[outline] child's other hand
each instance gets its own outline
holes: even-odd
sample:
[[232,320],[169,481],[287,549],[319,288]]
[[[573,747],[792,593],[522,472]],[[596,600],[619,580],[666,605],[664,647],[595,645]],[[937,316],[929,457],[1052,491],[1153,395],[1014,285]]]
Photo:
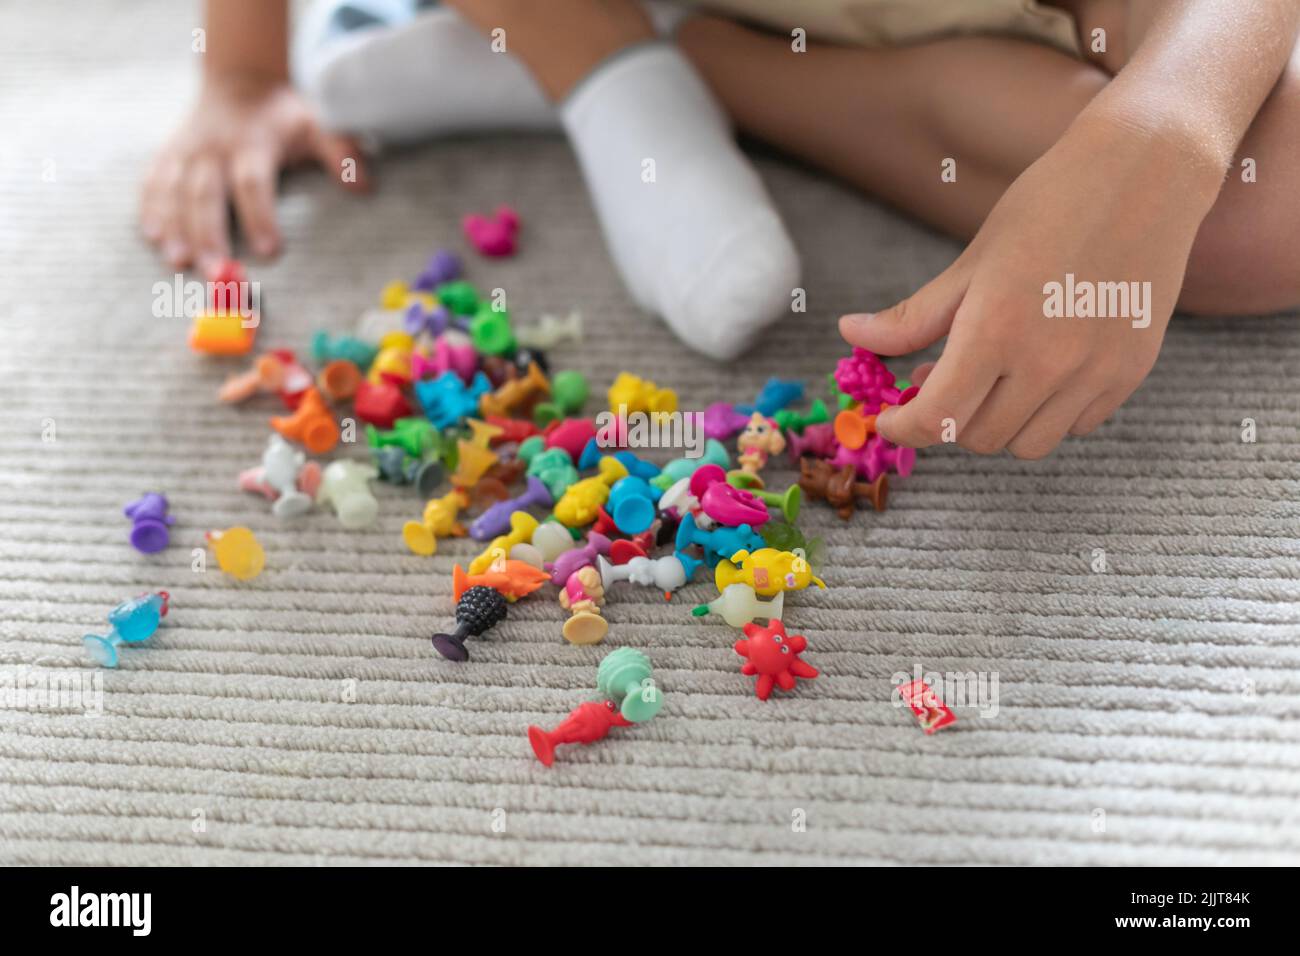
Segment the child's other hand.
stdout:
[[[348,188],[365,190],[368,183],[357,145],[351,140],[322,131],[305,101],[288,84],[208,79],[195,108],[155,159],[143,185],[140,210],[141,228],[149,242],[159,248],[169,264],[178,270],[192,264],[205,271],[215,262],[230,255],[227,202],[233,202],[240,226],[254,253],[263,258],[277,253],[281,239],[275,218],[276,179],[280,168],[313,159]],[[356,181],[341,175],[345,159],[356,159]]]
[[[1070,434],[1085,435],[1107,419],[1143,381],[1156,360],[1200,219],[1212,203],[1219,181],[1188,170],[1171,143],[1128,128],[1079,123],[1016,180],[999,201],[972,242],[952,266],[905,301],[875,315],[843,316],[841,332],[849,342],[884,355],[905,355],[949,336],[938,362],[918,369],[914,381],[925,385],[909,405],[885,411],[877,420],[881,435],[896,443],[917,448],[949,440],[983,455],[1007,449],[1018,458],[1042,458]],[[1067,272],[1079,283],[1134,283],[1145,299],[1130,301],[1127,317],[1046,317],[1047,283],[1067,284]]]

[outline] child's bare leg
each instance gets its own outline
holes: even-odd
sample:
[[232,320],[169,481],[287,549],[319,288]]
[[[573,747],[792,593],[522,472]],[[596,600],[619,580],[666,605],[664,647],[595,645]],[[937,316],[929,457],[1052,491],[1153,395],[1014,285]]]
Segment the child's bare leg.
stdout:
[[[1099,63],[1083,62],[1043,46],[1000,38],[963,38],[898,49],[871,50],[810,44],[807,53],[793,54],[787,37],[765,34],[717,17],[696,17],[682,25],[677,39],[743,131],[787,150],[951,234],[970,239],[1011,183],[1048,149],[1110,79],[1104,66],[1123,66],[1118,57],[1138,43],[1144,24],[1108,24],[1110,55]],[[1195,241],[1179,305],[1191,311],[1233,313],[1282,309],[1300,303],[1300,281],[1291,258],[1300,236],[1292,199],[1300,187],[1300,62],[1293,62],[1257,116],[1238,153],[1271,172],[1251,184],[1231,175]],[[941,181],[941,162],[956,159],[956,182]],[[1081,5],[1100,6],[1113,16],[1115,4]]]
[[[497,37],[528,67],[546,94],[557,102],[560,117],[581,164],[613,258],[634,298],[644,307],[660,314],[683,341],[712,358],[728,359],[745,350],[763,328],[789,311],[792,291],[798,284],[798,256],[756,172],[736,147],[724,113],[695,70],[673,44],[644,42],[658,38],[650,18],[636,0],[452,0],[454,6],[483,32]],[[672,12],[653,7],[656,19]]]

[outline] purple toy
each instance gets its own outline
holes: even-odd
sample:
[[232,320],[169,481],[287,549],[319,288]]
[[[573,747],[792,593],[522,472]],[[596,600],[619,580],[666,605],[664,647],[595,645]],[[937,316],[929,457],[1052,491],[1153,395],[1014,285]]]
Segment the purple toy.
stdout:
[[709,405],[704,412],[704,430],[706,438],[711,438],[723,441],[742,431],[749,421],[749,416],[737,412],[731,403],[720,402]]
[[702,511],[718,523],[730,527],[745,525],[756,527],[768,521],[770,517],[766,504],[750,492],[730,485],[726,479],[726,472],[719,466],[711,464],[697,469],[690,479],[689,488],[692,495],[699,500]]
[[422,302],[416,301],[411,304],[403,318],[403,324],[406,331],[415,336],[427,331],[431,336],[438,336],[445,332],[450,321],[450,312],[443,305],[436,305],[431,308],[426,308]]
[[510,530],[510,519],[514,512],[526,509],[535,505],[548,508],[553,505],[554,500],[545,484],[538,477],[530,476],[527,480],[527,490],[517,497],[495,503],[479,516],[470,526],[470,536],[476,540],[485,541],[506,533]]
[[915,449],[895,445],[876,435],[872,435],[862,449],[854,450],[841,446],[831,461],[835,466],[853,465],[860,478],[872,482],[881,475],[890,472],[895,472],[901,477],[907,477],[911,473],[916,457]]
[[862,413],[868,415],[878,413],[882,404],[897,405],[901,393],[894,387],[895,377],[874,352],[855,346],[852,353],[838,362],[835,373],[836,383],[841,391],[862,405]]
[[609,555],[611,547],[610,539],[596,531],[590,531],[585,545],[568,550],[559,555],[554,562],[545,563],[544,567],[551,575],[551,582],[562,587],[572,574],[584,567],[594,565],[598,555]]
[[829,458],[836,454],[840,446],[834,435],[833,424],[828,422],[807,426],[802,435],[791,431],[786,434],[787,446],[791,461],[797,465],[800,458],[806,456],[821,458]]
[[416,291],[431,291],[441,284],[458,279],[462,273],[462,264],[456,255],[448,250],[440,249],[434,253],[426,265],[425,269],[418,275],[412,287]]
[[169,543],[169,526],[176,520],[168,515],[168,501],[162,494],[148,493],[124,507],[124,515],[134,521],[130,536],[130,542],[140,552],[150,554],[163,550]]

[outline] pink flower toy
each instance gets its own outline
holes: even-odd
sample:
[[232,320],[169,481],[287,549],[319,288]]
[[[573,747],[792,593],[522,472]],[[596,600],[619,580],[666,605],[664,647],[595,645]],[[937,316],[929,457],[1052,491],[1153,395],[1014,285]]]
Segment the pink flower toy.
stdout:
[[462,221],[462,227],[467,240],[483,255],[493,257],[501,257],[513,255],[516,250],[516,236],[520,226],[518,214],[508,205],[501,205],[491,217],[474,214],[466,215]]
[[852,464],[860,478],[872,483],[882,474],[893,472],[904,478],[910,475],[916,459],[915,449],[895,445],[877,435],[872,435],[865,445],[856,450],[841,446],[832,459],[832,463],[838,467]]
[[716,465],[706,465],[697,470],[690,478],[689,487],[691,495],[698,499],[704,513],[722,525],[730,527],[745,525],[756,527],[767,522],[770,516],[766,504],[752,493],[728,484],[723,468]]

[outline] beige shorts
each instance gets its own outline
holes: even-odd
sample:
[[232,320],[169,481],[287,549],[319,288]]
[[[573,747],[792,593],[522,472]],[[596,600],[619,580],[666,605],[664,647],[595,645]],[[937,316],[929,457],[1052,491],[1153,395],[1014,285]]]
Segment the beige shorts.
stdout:
[[1081,54],[1073,17],[1063,10],[1044,6],[1036,0],[690,0],[692,4],[786,32],[802,26],[809,38],[866,46],[896,46],[949,37],[979,34],[1009,36],[1045,43],[1077,57]]

